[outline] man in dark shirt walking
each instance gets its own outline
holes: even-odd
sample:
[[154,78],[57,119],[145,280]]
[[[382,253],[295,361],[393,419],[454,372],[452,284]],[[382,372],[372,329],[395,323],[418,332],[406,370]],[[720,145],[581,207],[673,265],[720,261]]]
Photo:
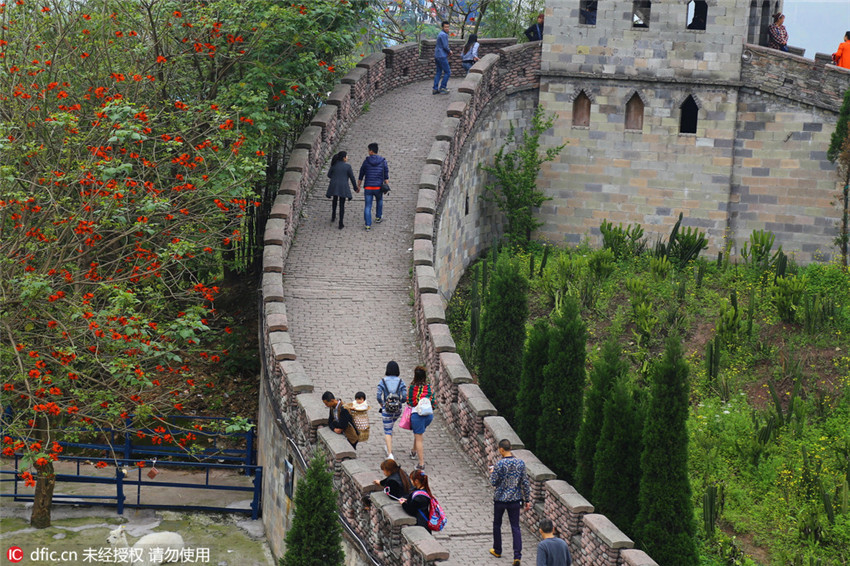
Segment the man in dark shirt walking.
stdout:
[[555,537],[553,523],[550,519],[544,518],[539,523],[539,530],[542,540],[538,545],[537,554],[537,566],[571,566],[572,562],[571,557],[567,543],[561,538]]
[[448,59],[452,52],[449,46],[449,24],[446,20],[441,23],[441,30],[437,37],[434,56],[435,60],[435,74],[432,92],[434,94],[448,94],[447,84],[451,73],[450,67]]
[[494,545],[490,552],[493,556],[501,557],[502,549],[501,527],[503,514],[507,511],[512,533],[512,542],[514,559],[513,566],[520,566],[522,551],[522,543],[521,532],[519,523],[521,506],[525,503],[527,511],[531,505],[530,484],[526,471],[525,463],[512,455],[510,440],[504,439],[499,442],[498,450],[502,459],[490,468],[490,482],[495,487],[494,500],[494,514],[493,529]]
[[363,185],[365,205],[364,212],[365,229],[370,231],[372,223],[372,201],[376,200],[376,223],[382,222],[383,210],[382,198],[383,194],[381,188],[383,183],[388,180],[388,167],[386,159],[378,154],[379,149],[377,143],[369,143],[368,148],[368,155],[364,160],[359,171],[357,187],[359,191],[362,181]]

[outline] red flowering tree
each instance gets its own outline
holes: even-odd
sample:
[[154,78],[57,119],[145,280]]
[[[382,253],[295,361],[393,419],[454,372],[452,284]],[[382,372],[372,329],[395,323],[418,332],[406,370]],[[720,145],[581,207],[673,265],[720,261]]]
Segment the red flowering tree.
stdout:
[[246,213],[259,204],[257,187],[269,167],[268,155],[282,152],[278,139],[292,128],[292,116],[309,109],[334,80],[334,58],[352,47],[356,8],[344,0],[310,2],[310,6],[233,0],[198,3],[146,0],[136,3],[96,0],[83,3],[19,0],[0,5],[0,316],[0,359],[3,455],[24,454],[22,479],[37,490],[31,522],[36,528],[49,526],[55,462],[65,439],[105,425],[121,431],[129,414],[156,427],[154,442],[186,446],[195,438],[191,431],[176,429],[162,417],[183,411],[184,400],[209,390],[215,383],[196,383],[188,367],[197,356],[216,363],[224,353],[207,351],[211,338],[207,323],[230,252],[246,235]]

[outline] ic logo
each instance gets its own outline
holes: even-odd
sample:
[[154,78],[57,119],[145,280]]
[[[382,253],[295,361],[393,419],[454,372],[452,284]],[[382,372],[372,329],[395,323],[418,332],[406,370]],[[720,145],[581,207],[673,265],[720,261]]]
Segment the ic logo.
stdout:
[[21,562],[23,560],[24,552],[21,548],[16,546],[11,546],[7,551],[7,558],[10,562],[15,563]]

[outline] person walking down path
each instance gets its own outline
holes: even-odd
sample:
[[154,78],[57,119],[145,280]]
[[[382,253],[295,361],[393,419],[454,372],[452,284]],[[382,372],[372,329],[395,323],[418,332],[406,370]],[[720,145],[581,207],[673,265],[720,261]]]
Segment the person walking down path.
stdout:
[[425,463],[424,458],[424,432],[433,420],[434,397],[432,388],[427,379],[426,369],[422,366],[417,366],[414,370],[414,377],[408,391],[407,402],[412,409],[411,418],[411,426],[414,436],[414,444],[410,454],[411,458],[418,458],[417,470],[424,470]]
[[512,533],[513,561],[513,566],[519,566],[522,558],[522,539],[520,525],[520,514],[521,508],[525,503],[527,511],[531,505],[530,484],[526,471],[525,463],[512,455],[510,440],[503,439],[499,442],[498,449],[501,459],[495,465],[490,467],[490,482],[495,488],[494,498],[493,545],[489,553],[497,557],[501,557],[502,551],[502,538],[501,529],[503,514],[507,511]]
[[355,450],[358,443],[358,432],[352,416],[348,410],[344,407],[341,399],[336,399],[333,393],[329,391],[325,391],[321,398],[325,406],[329,408],[328,427],[334,432],[338,434],[344,435]]
[[372,223],[372,202],[376,199],[376,208],[375,219],[378,224],[382,221],[383,209],[381,185],[388,179],[388,167],[386,159],[378,154],[379,149],[378,144],[373,142],[368,145],[368,156],[364,159],[359,172],[357,185],[359,190],[362,181],[365,200],[364,217],[366,230],[370,230]]
[[335,222],[337,210],[337,204],[339,204],[339,218],[338,229],[344,229],[344,222],[345,200],[351,201],[353,197],[349,186],[349,182],[355,192],[360,192],[350,164],[348,164],[347,151],[340,151],[332,157],[331,163],[327,175],[330,180],[326,196],[328,198],[332,198],[332,208],[331,223]]
[[468,40],[463,49],[461,59],[462,65],[468,74],[472,66],[480,59],[478,53],[480,45],[478,42],[478,38],[477,34],[471,34],[468,39]]
[[[437,37],[434,56],[435,60],[435,73],[432,94],[448,94],[447,84],[451,73],[450,67],[448,59],[452,52],[448,44],[449,24],[446,20],[441,23],[441,31]],[[442,75],[442,81],[440,81]]]
[[405,383],[399,376],[400,372],[398,363],[390,360],[387,364],[384,378],[379,383],[377,387],[377,400],[380,407],[386,447],[386,457],[393,461],[392,444],[393,428],[395,423],[402,413],[403,405],[407,399],[407,391]]
[[385,476],[384,480],[373,480],[374,483],[383,487],[390,496],[397,499],[402,499],[414,490],[409,477],[394,459],[387,459],[382,462],[380,467]]
[[539,533],[542,539],[537,548],[537,555],[536,566],[572,566],[572,561],[568,545],[563,539],[554,536],[554,524],[549,518],[544,518],[539,523]]
[[544,14],[540,13],[537,17],[536,23],[528,27],[524,32],[525,35],[529,42],[542,40],[542,33],[544,22]]
[[833,61],[835,65],[844,68],[850,69],[850,31],[847,31],[844,36],[844,41],[839,46],[837,52],[833,54]]
[[774,23],[768,27],[768,47],[785,52],[789,51],[787,46],[788,34],[784,25],[785,15],[781,13],[777,13],[773,15]]

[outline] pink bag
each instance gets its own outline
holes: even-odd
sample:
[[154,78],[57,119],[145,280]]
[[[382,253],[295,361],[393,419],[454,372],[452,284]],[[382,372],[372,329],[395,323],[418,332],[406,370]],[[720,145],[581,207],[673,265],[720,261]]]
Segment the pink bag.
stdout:
[[411,419],[412,409],[409,405],[405,405],[401,415],[398,422],[399,427],[407,430],[411,430]]

